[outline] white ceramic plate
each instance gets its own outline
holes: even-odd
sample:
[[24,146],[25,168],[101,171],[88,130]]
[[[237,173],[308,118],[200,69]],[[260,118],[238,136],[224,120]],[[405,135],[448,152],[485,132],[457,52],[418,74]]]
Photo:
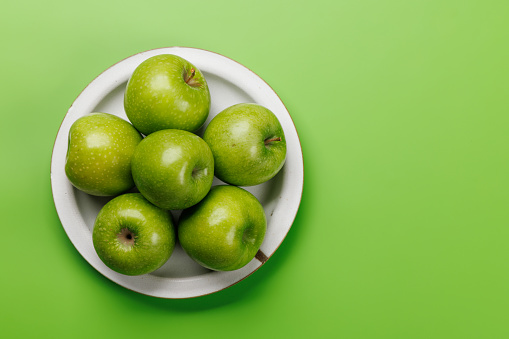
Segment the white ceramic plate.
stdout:
[[[65,116],[57,135],[53,150],[51,166],[51,181],[54,200],[57,212],[68,237],[82,256],[99,272],[121,286],[143,294],[164,298],[188,298],[209,294],[226,288],[240,281],[258,269],[275,251],[284,239],[294,220],[300,203],[303,187],[303,162],[302,151],[296,129],[290,115],[281,100],[268,84],[250,70],[238,63],[221,55],[200,49],[177,47],[169,47],[142,52],[123,60],[109,68],[92,81],[76,99]],[[66,177],[64,169],[69,130],[74,121],[91,112],[104,112],[114,114],[127,120],[123,107],[124,90],[128,80],[135,68],[144,60],[157,54],[175,54],[188,60],[202,71],[209,85],[211,96],[211,108],[210,115],[204,126],[223,109],[237,103],[252,102],[262,105],[273,111],[280,121],[284,130],[287,142],[287,158],[284,167],[273,179],[260,185],[245,188],[256,196],[264,207],[267,218],[267,233],[260,250],[264,253],[239,270],[228,272],[217,272],[208,270],[193,262],[178,245],[167,263],[153,273],[140,276],[126,276],[113,271],[103,264],[95,252],[92,241],[92,231],[95,218],[104,204],[111,199],[90,196],[74,188]],[[172,211],[176,221],[181,211]],[[215,177],[213,185],[222,184]],[[204,128],[196,133],[201,135]]]

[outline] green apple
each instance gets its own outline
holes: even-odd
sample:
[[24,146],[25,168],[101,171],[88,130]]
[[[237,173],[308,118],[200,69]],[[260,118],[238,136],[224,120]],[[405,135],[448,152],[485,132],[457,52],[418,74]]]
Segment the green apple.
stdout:
[[134,153],[131,166],[134,180],[138,189],[150,202],[164,209],[175,210],[187,208],[197,203],[207,194],[211,187],[214,174],[214,159],[209,147],[200,137],[190,132],[174,129],[168,129],[155,132],[149,135],[139,144]]
[[254,195],[243,189],[235,186],[221,185],[212,188],[205,198],[196,205],[183,211],[179,219],[178,232],[179,242],[186,253],[199,264],[210,269],[220,271],[229,271],[238,269],[244,266],[254,258],[262,243],[266,232],[267,223],[263,207]]
[[178,56],[170,54],[162,54],[150,58],[142,62],[134,71],[128,82],[124,97],[124,108],[128,118],[139,131],[146,135],[162,129],[180,129],[193,132],[200,128],[208,117],[210,106],[210,95],[207,83],[203,75],[198,68],[186,60]]
[[286,155],[286,139],[278,118],[268,109],[260,105],[251,103],[241,103],[227,108],[213,118],[204,132],[203,139],[207,142],[213,153],[215,162],[215,176],[225,182],[233,185],[246,186],[257,185],[267,181],[276,175],[285,163]]
[[140,193],[127,193],[114,198],[101,209],[96,219],[93,230],[93,245],[99,257],[108,267],[117,272],[127,275],[140,275],[152,272],[162,266],[170,257],[175,247],[176,235],[172,218],[168,211],[158,208],[145,199]]
[[65,166],[65,172],[70,182],[77,188],[89,194],[99,196],[111,196],[119,194],[133,187],[134,183],[131,173],[130,163],[135,149],[142,139],[141,135],[129,122],[114,115],[105,113],[91,113],[76,120],[70,128]]

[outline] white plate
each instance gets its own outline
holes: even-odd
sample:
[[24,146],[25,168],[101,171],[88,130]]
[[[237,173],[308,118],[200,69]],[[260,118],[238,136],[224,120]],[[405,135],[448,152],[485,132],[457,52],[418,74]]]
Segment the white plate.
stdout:
[[[188,298],[209,294],[226,288],[240,281],[258,269],[275,251],[284,239],[294,220],[300,203],[303,187],[303,163],[302,150],[295,126],[287,110],[281,100],[268,84],[250,70],[238,63],[224,56],[204,50],[180,47],[170,47],[146,51],[127,58],[107,69],[89,84],[76,99],[65,116],[57,135],[52,155],[51,170],[51,182],[55,206],[63,227],[71,241],[82,256],[99,272],[121,286],[143,294],[164,298]],[[157,54],[175,54],[188,60],[202,71],[209,85],[211,96],[211,108],[210,115],[204,126],[223,109],[237,103],[252,102],[262,105],[273,111],[280,121],[284,130],[287,142],[287,158],[283,169],[271,180],[263,184],[245,188],[258,198],[264,207],[267,218],[267,234],[260,249],[266,257],[256,258],[239,270],[228,272],[217,272],[208,270],[193,262],[178,245],[168,262],[164,266],[152,273],[140,276],[126,276],[113,271],[103,264],[95,252],[92,241],[92,230],[95,219],[100,209],[110,198],[99,198],[88,195],[74,188],[66,177],[64,169],[69,129],[77,119],[91,112],[104,112],[114,114],[127,120],[123,107],[124,90],[130,76],[136,67],[144,60]],[[172,211],[177,222],[180,211]],[[222,183],[215,177],[213,185]],[[201,135],[203,128],[196,133]]]

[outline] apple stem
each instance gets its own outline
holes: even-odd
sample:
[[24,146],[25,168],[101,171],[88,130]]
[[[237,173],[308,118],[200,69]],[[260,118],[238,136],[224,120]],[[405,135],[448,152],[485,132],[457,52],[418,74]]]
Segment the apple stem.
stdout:
[[189,83],[189,82],[195,75],[195,69],[193,68],[191,68],[189,77],[186,73],[185,81],[188,85]]
[[264,141],[265,145],[269,144],[271,142],[277,141],[281,141],[281,137],[273,137],[275,138],[267,139]]

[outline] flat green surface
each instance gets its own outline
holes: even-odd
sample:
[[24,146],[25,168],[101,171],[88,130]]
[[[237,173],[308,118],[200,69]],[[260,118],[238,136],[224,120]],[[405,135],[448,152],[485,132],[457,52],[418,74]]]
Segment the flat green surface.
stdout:
[[[4,338],[20,338],[233,337],[256,338],[509,338],[509,289],[509,158],[507,152],[509,141],[509,1],[386,0],[380,1],[353,0],[296,2],[292,1],[137,1],[6,1],[0,12],[1,185],[2,239],[0,249],[0,330]],[[263,267],[241,283],[213,295],[187,300],[158,299],[133,293],[107,280],[82,258],[66,236],[54,208],[50,183],[50,165],[52,148],[60,123],[72,102],[93,78],[117,61],[144,50],[169,46],[197,47],[223,54],[247,66],[267,81],[280,96],[293,117],[301,139],[305,164],[304,194],[298,215],[284,243]]]

